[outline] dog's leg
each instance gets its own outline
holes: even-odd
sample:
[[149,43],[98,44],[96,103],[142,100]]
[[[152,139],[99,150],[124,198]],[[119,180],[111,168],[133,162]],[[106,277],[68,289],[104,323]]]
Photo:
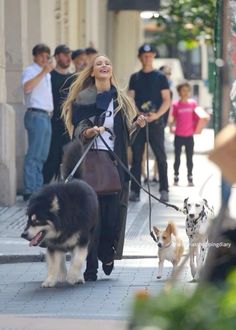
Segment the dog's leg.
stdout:
[[198,280],[199,279],[199,275],[201,266],[200,256],[201,242],[199,242],[197,247],[196,250],[196,272],[194,278],[194,280]]
[[64,252],[62,259],[61,257],[61,259],[60,268],[58,276],[58,281],[62,283],[66,281],[67,274],[66,261],[66,256]]
[[189,248],[190,258],[190,263],[191,273],[193,278],[195,277],[196,271],[195,260],[196,246],[192,245],[196,243],[190,242]]
[[48,248],[47,252],[47,256],[48,274],[46,280],[42,283],[42,287],[46,288],[47,287],[54,287],[57,282],[59,272],[61,263],[61,260],[63,256],[63,253],[58,251],[50,250]]
[[200,243],[199,244],[197,258],[197,271],[195,275],[194,279],[198,280],[200,276],[200,272],[204,264],[206,254],[207,246],[206,247],[207,241],[204,241]]
[[162,273],[163,269],[164,261],[163,259],[159,259],[159,265],[158,270],[157,279],[160,279],[162,277]]
[[73,285],[77,283],[84,283],[84,278],[82,272],[81,273],[82,267],[86,259],[88,252],[88,246],[82,247],[76,246],[73,251],[71,263],[67,276],[67,282]]
[[176,262],[171,263],[173,264],[172,273],[171,271],[171,276],[175,276],[176,268],[177,270],[178,261]]

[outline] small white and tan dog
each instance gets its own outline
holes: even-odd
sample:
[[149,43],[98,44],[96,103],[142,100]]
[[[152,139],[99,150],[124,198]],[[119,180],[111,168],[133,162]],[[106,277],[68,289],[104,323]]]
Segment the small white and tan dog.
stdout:
[[157,277],[159,280],[162,276],[162,272],[165,259],[166,260],[170,261],[173,265],[172,275],[175,270],[175,269],[179,262],[183,254],[184,250],[183,242],[177,235],[177,231],[175,225],[171,222],[169,222],[165,230],[160,230],[156,227],[154,225],[153,229],[156,237],[156,240],[158,247],[159,266],[158,271]]

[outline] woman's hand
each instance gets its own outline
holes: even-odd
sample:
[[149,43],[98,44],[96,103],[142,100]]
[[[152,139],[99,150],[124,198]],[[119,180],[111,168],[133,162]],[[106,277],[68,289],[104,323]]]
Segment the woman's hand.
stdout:
[[97,135],[100,134],[102,134],[105,130],[106,129],[102,126],[98,127],[99,126],[94,126],[94,127],[86,129],[83,133],[84,137],[88,139],[91,138],[92,138]]
[[141,127],[141,128],[145,127],[146,123],[146,119],[144,115],[139,115],[135,123],[137,123],[135,124]]

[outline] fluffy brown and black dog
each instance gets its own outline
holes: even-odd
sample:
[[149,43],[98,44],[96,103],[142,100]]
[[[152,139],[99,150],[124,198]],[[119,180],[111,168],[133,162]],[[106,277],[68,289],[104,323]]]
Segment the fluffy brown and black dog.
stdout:
[[[84,279],[81,270],[88,253],[88,247],[96,224],[98,211],[98,205],[97,196],[93,189],[85,182],[79,179],[82,176],[80,168],[75,175],[76,179],[68,183],[55,183],[44,186],[30,198],[27,210],[28,221],[25,229],[21,236],[29,241],[31,246],[38,246],[47,248],[47,254],[48,274],[46,280],[42,283],[42,287],[54,287],[57,282],[62,282],[66,281],[71,284],[83,283]],[[80,157],[82,152],[82,147],[78,140],[70,143],[66,149],[64,156],[64,175],[66,178]],[[71,264],[67,273],[65,258],[65,252],[71,252]]]

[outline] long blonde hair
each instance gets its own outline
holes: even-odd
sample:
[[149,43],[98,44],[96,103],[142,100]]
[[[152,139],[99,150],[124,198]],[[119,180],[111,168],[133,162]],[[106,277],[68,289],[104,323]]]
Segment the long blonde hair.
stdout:
[[[77,76],[75,80],[70,87],[69,92],[67,98],[63,104],[62,112],[61,116],[65,123],[65,125],[71,137],[73,132],[72,117],[72,104],[75,100],[79,93],[83,90],[91,86],[95,86],[95,81],[94,77],[91,77],[92,72],[95,61],[98,57],[103,56],[108,59],[108,57],[104,55],[98,54],[94,59],[91,65],[87,67],[82,71],[80,73],[76,74]],[[137,115],[137,112],[132,101],[130,99],[126,94],[124,90],[121,90],[117,79],[112,70],[111,84],[116,88],[117,92],[117,98],[116,100],[118,105],[115,110],[115,115],[118,111],[122,110],[127,122],[128,127],[130,127],[132,123],[133,118]]]

